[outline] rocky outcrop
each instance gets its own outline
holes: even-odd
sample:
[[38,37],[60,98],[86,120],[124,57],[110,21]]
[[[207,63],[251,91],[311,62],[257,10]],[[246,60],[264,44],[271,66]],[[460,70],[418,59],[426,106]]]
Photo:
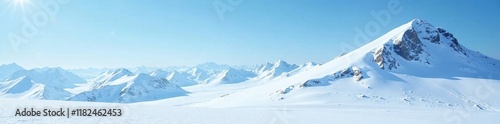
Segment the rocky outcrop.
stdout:
[[454,50],[467,56],[466,52],[465,51],[458,42],[458,40],[449,32],[442,28],[437,28],[438,32],[441,34],[447,39],[451,41],[451,43],[449,43],[449,46],[453,48]]
[[396,67],[400,65],[398,63],[397,65],[396,58],[395,60],[392,56],[392,53],[387,49],[385,48],[389,46],[390,45],[385,45],[385,46],[378,49],[373,53],[374,58],[374,62],[378,63],[377,64],[381,69],[385,69],[387,67],[389,70],[396,69],[398,68]]
[[308,80],[300,84],[299,83],[299,87],[306,87],[317,86],[321,86],[328,85],[329,81],[331,81],[342,78],[354,77],[352,78],[356,81],[360,81],[364,77],[362,72],[359,68],[355,67],[350,67],[342,70],[334,73],[335,74],[325,76],[325,77],[318,79],[314,79]]
[[400,39],[396,39],[393,46],[394,52],[403,58],[410,61],[415,60],[417,61],[420,60],[419,55],[420,54],[423,52],[423,45],[419,38],[417,34],[413,29],[409,29],[404,33],[402,38]]

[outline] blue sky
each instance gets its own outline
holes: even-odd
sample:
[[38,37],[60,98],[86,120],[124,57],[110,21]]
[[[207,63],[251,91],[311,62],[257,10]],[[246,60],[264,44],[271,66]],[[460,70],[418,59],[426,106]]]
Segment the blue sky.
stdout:
[[[291,63],[304,63],[310,61],[322,63],[329,61],[346,50],[352,50],[370,41],[355,42],[356,29],[362,29],[369,24],[379,22],[371,13],[389,12],[391,5],[402,11],[390,14],[391,19],[384,25],[379,25],[378,31],[368,38],[373,39],[415,18],[426,20],[436,26],[442,27],[453,33],[460,43],[469,48],[500,60],[500,51],[496,47],[500,46],[500,15],[500,2],[495,0],[487,1],[428,1],[404,0],[355,2],[348,0],[320,0],[316,1],[296,0],[240,0],[242,3],[230,3],[226,0],[157,0],[153,1],[135,0],[59,0],[67,2],[48,7],[50,11],[44,11],[43,4],[36,0],[1,0],[0,8],[0,64],[17,63],[27,68],[51,66],[59,66],[65,68],[112,67],[157,66],[157,67],[183,65],[190,66],[206,62],[213,62],[234,65],[253,65],[283,59]],[[23,34],[27,20],[33,22],[33,17],[39,20],[37,25],[33,24],[37,32],[30,32]],[[25,38],[25,42],[17,45],[9,38],[10,32]],[[219,14],[214,3],[223,9],[232,9]]]

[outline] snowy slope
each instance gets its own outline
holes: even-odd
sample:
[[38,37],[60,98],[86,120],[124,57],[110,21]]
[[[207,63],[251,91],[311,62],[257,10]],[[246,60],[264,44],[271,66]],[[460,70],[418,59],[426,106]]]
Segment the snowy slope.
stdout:
[[[442,107],[499,111],[500,102],[494,98],[500,97],[500,93],[490,90],[500,88],[499,61],[470,50],[459,44],[452,34],[421,20],[416,19],[389,32],[364,46],[320,66],[287,78],[241,90],[207,102],[193,104],[192,106],[230,107],[241,106],[278,105],[359,104],[373,104],[397,106],[403,105],[433,107]],[[485,92],[478,95],[478,90]]]
[[[108,80],[97,87],[95,87],[89,91],[83,92],[76,95],[70,98],[69,100],[80,101],[85,101],[108,102],[126,102],[124,103],[133,102],[146,101],[162,99],[172,97],[185,95],[187,92],[181,88],[176,85],[169,82],[165,79],[151,76],[142,73],[131,76],[124,75],[117,79],[112,80]],[[116,70],[114,74],[118,74],[127,73],[126,69]]]

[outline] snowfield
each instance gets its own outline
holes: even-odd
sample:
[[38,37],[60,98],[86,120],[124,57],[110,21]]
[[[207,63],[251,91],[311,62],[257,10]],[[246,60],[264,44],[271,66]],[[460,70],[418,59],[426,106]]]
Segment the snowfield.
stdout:
[[[16,64],[0,65],[0,121],[8,123],[52,123],[56,122],[71,123],[419,123],[479,123],[483,124],[500,122],[500,110],[500,61],[463,47],[451,33],[440,27],[436,27],[423,20],[415,19],[397,28],[361,47],[323,64],[318,64],[311,62],[299,65],[288,63],[282,60],[257,66],[232,66],[207,63],[194,67],[182,67],[175,69],[136,67],[133,72],[123,68],[99,73],[91,71],[103,69],[81,70],[72,73],[61,68],[49,68],[26,70]],[[50,108],[116,108],[123,109],[124,115],[120,117],[15,117],[16,108],[27,108]]]

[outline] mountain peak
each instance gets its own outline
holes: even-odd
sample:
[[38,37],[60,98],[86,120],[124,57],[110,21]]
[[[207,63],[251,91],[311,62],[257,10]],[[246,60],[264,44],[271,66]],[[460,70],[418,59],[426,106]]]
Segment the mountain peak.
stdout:
[[283,63],[287,63],[287,62],[281,59],[278,60],[274,63],[276,64]]
[[238,83],[243,82],[247,80],[251,77],[255,77],[253,76],[257,75],[249,71],[242,69],[229,68],[221,72],[207,81],[208,84],[227,84]]
[[268,63],[262,66],[261,67],[259,70],[260,76],[263,77],[274,77],[282,75],[283,73],[290,72],[290,71],[295,69],[299,67],[298,66],[294,64],[290,64],[285,61],[280,59],[273,64]]
[[161,69],[157,69],[153,71],[150,73],[150,76],[154,76],[163,78],[167,77],[170,73],[171,72],[167,71]]
[[157,69],[152,72],[166,72],[166,71],[161,69]]
[[313,62],[308,62],[302,65],[306,65],[313,66],[320,65],[320,64]]
[[114,81],[125,76],[130,76],[134,75],[133,73],[128,70],[124,68],[119,68],[121,69],[111,70],[110,70],[102,74],[94,79],[93,80],[95,83],[93,85],[94,88],[99,88],[105,85],[105,83]]
[[0,65],[0,66],[4,66],[17,67],[22,67],[15,63],[9,63],[11,64],[6,64]]
[[128,75],[133,75],[133,73],[127,69],[123,68],[119,68],[121,69],[117,69],[111,72],[111,74],[116,75],[114,74]]
[[290,64],[285,61],[281,59],[280,59],[278,60],[274,63],[272,68],[276,68],[282,66],[286,66],[287,67],[292,65]]
[[10,70],[24,70],[24,68],[15,63],[12,63],[8,64],[0,65],[0,69],[1,71]]
[[289,67],[294,66],[297,66],[294,64],[290,64],[285,61],[280,59],[281,60],[279,60],[275,62],[273,67],[271,68]]
[[193,75],[195,75],[201,73],[206,73],[206,71],[198,67],[196,67],[192,68],[192,69],[187,72],[189,72]]
[[137,74],[135,75],[135,79],[146,79],[152,77],[152,76],[142,73]]
[[416,18],[410,21],[412,25],[413,24],[416,24],[425,23],[426,21]]
[[[349,53],[349,60],[343,59],[341,60],[346,61],[354,59],[354,58],[359,59],[365,56],[354,56],[351,54],[355,53],[359,54],[372,53],[373,61],[378,64],[380,69],[387,69],[391,70],[396,69],[400,69],[409,70],[409,66],[422,66],[426,67],[431,66],[435,68],[448,66],[450,63],[471,65],[471,61],[477,61],[475,60],[469,60],[474,56],[485,56],[472,52],[463,46],[459,44],[457,39],[449,32],[440,27],[436,27],[426,21],[418,19],[415,19],[399,27],[394,29],[371,42]],[[407,63],[412,60],[414,62]],[[346,58],[344,56],[340,58]],[[450,60],[456,60],[454,61],[448,61]],[[443,63],[450,62],[447,64]]]
[[208,62],[194,66],[197,68],[208,71],[216,70],[219,71],[226,70],[224,69],[230,68],[230,66],[225,64],[218,64],[214,62]]
[[430,23],[425,20],[418,19],[414,19],[409,22],[413,27],[418,26],[423,26],[421,25],[429,26],[433,27]]
[[22,70],[26,70],[25,69],[15,63],[10,63],[12,64],[8,64],[0,65],[0,81],[2,81],[18,71]]

